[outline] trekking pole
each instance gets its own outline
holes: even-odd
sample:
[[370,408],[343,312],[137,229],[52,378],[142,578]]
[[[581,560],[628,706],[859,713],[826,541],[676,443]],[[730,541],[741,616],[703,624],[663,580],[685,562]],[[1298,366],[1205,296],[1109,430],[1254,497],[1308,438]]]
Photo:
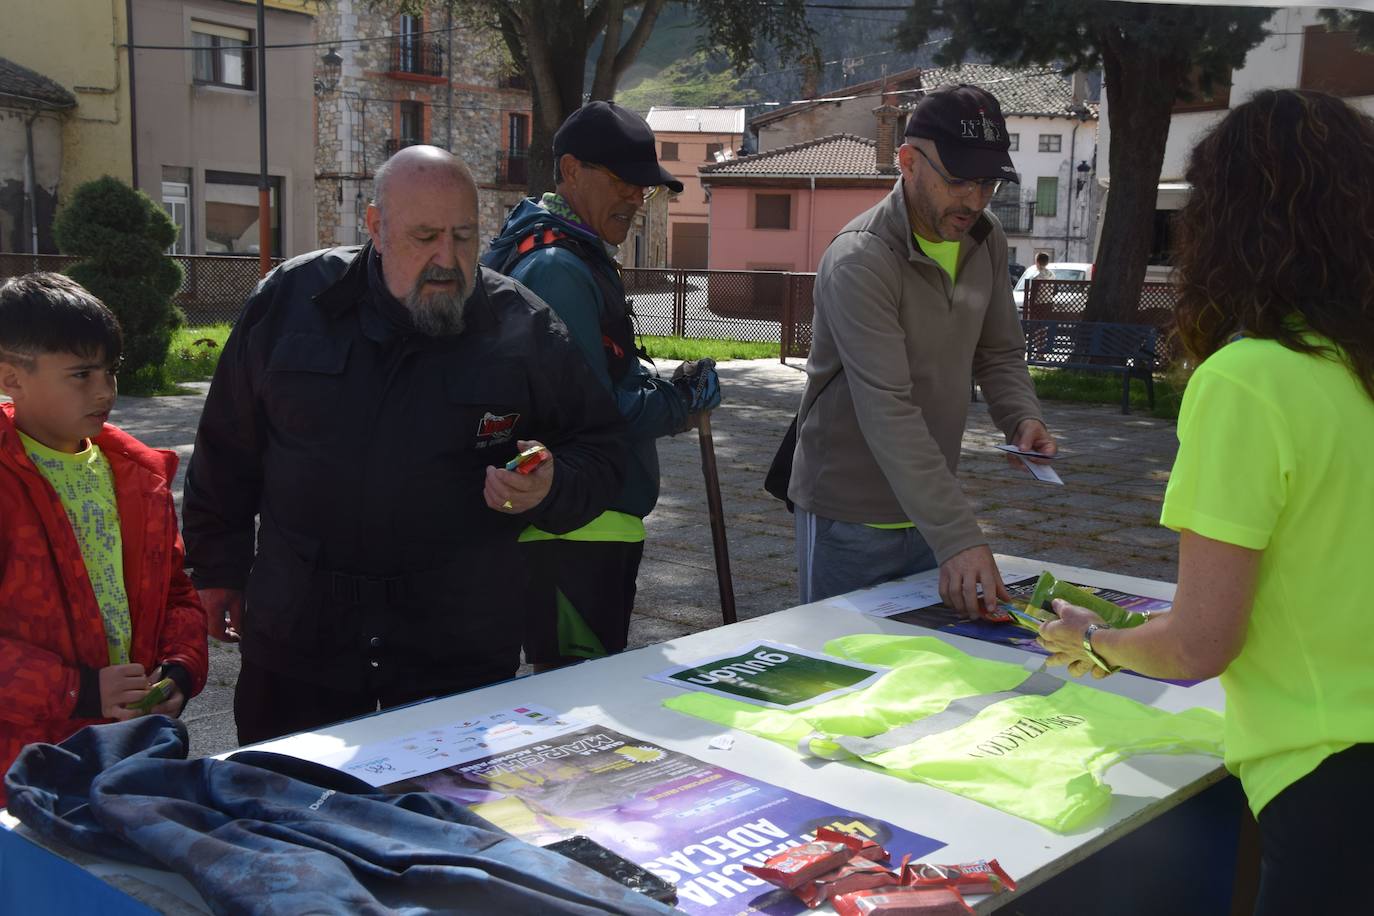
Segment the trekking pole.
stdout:
[[735,623],[737,619],[719,479],[710,422],[710,411],[701,411],[697,420],[703,474],[705,482],[712,540],[723,621],[726,625]]

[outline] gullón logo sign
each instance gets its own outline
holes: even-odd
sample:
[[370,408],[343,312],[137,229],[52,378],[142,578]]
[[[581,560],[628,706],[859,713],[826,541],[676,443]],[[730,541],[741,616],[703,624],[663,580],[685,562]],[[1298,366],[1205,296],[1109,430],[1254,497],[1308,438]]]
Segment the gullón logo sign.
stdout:
[[743,678],[750,678],[777,665],[788,662],[790,657],[783,653],[760,650],[748,661],[735,663],[703,673],[690,675],[685,678],[687,682],[703,686],[711,686],[720,682],[733,681]]
[[760,641],[728,654],[671,669],[649,677],[679,687],[713,693],[761,705],[786,708],[809,704],[866,687],[880,676],[885,669],[842,660],[793,646],[764,641]]

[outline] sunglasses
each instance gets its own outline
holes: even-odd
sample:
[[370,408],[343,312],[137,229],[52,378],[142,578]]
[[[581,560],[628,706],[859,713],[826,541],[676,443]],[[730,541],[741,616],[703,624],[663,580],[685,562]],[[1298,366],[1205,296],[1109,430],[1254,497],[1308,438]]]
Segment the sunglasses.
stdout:
[[920,154],[935,172],[944,182],[949,192],[956,197],[967,197],[976,189],[983,194],[995,195],[1004,182],[998,179],[980,179],[976,180],[957,178],[948,175],[919,147],[912,145],[913,149]]
[[660,185],[645,187],[633,184],[625,181],[609,169],[600,165],[579,160],[584,167],[603,173],[608,176],[618,192],[628,196],[627,189],[634,188],[641,192],[643,201],[647,202],[653,198],[664,188]]

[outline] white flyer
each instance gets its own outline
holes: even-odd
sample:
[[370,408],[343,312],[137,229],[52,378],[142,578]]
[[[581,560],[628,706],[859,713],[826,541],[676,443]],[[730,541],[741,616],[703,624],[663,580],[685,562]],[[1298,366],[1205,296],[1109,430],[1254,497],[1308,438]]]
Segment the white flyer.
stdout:
[[474,718],[417,732],[374,744],[348,748],[320,755],[318,762],[350,774],[376,788],[403,779],[427,774],[453,766],[563,735],[584,727],[587,723],[562,716],[547,708],[536,706],[519,706]]
[[938,576],[923,574],[916,577],[896,580],[851,592],[829,599],[830,603],[851,611],[871,616],[886,617],[940,603]]

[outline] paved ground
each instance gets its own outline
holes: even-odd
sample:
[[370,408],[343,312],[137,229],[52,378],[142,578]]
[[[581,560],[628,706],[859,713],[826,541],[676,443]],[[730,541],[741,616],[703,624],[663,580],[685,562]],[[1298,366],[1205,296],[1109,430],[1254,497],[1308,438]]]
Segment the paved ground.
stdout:
[[[1156,523],[1176,444],[1172,422],[1119,414],[1114,406],[1046,403],[1046,419],[1066,456],[1055,464],[1067,486],[1045,485],[1010,467],[992,445],[1001,441],[982,403],[972,405],[961,463],[961,480],[996,551],[1170,581],[1175,577],[1177,537]],[[796,604],[792,516],[762,490],[763,476],[799,400],[803,376],[800,362],[783,365],[775,360],[735,361],[720,366],[726,401],[712,418],[727,523],[738,613],[742,620]],[[697,436],[691,432],[660,443],[664,491],[656,511],[646,521],[648,539],[630,645],[647,645],[720,624],[720,612]],[[238,658],[235,646],[212,644],[210,684],[187,710],[194,754],[216,754],[235,747],[231,703]],[[114,421],[150,444],[177,449],[185,463],[190,457],[203,394],[182,397],[120,400]],[[660,361],[660,372],[673,366]]]

